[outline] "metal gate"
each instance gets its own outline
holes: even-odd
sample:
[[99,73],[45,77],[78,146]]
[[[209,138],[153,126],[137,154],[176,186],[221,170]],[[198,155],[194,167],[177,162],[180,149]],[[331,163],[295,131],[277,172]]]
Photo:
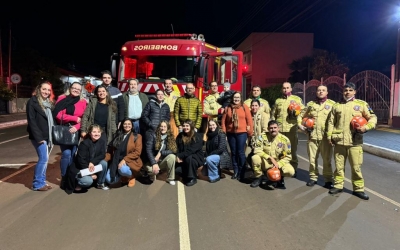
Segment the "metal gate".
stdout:
[[387,124],[389,120],[390,116],[390,94],[391,82],[390,78],[380,72],[367,70],[359,73],[352,77],[349,81],[355,84],[357,89],[356,98],[366,101],[370,106],[376,115],[378,119],[378,123],[382,123]]

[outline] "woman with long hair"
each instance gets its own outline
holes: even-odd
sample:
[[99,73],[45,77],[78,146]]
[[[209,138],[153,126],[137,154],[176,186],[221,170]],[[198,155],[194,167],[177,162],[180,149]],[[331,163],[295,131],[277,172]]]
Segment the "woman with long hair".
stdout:
[[106,178],[106,182],[110,184],[114,184],[120,180],[120,176],[127,177],[128,187],[133,187],[136,181],[135,177],[140,171],[143,165],[142,161],[140,157],[142,150],[142,136],[135,131],[132,121],[128,118],[125,118],[121,123],[121,125],[116,134],[114,138],[109,145],[105,160],[109,162],[109,168],[107,172]]
[[[80,130],[81,124],[81,120],[86,109],[87,103],[82,93],[82,85],[78,82],[73,82],[64,94],[59,96],[56,103],[53,113],[57,123],[65,125],[70,127],[69,132],[72,134]],[[64,177],[66,173],[67,168],[72,162],[77,149],[77,145],[60,145],[61,153],[62,153],[60,162],[61,176],[61,180],[60,187],[63,188],[65,181]]]
[[149,161],[146,165],[147,170],[151,180],[154,181],[156,176],[160,171],[160,169],[166,168],[168,172],[167,177],[167,182],[172,185],[175,185],[175,169],[177,148],[176,141],[168,121],[164,120],[159,123],[155,133],[147,134],[146,145],[146,150]]
[[32,189],[36,191],[46,191],[52,188],[51,186],[46,183],[46,173],[49,157],[49,153],[53,147],[51,135],[51,132],[54,120],[51,111],[54,106],[54,96],[52,93],[52,86],[50,82],[44,81],[37,86],[32,96],[28,101],[26,105],[26,110],[28,126],[27,131],[29,135],[29,138],[37,153],[38,157],[38,161],[35,167],[34,171],[33,184]]
[[[104,185],[107,166],[107,162],[104,160],[106,151],[105,150],[106,146],[105,141],[101,139],[102,129],[99,125],[93,124],[88,128],[88,132],[84,140],[79,145],[75,159],[75,161],[69,167],[67,171],[67,176],[65,186],[66,193],[70,194],[73,192],[81,192],[83,188],[85,190],[90,187],[95,180],[97,183],[97,188],[105,190],[109,189]],[[80,171],[88,168],[89,172],[89,175],[82,175]],[[95,172],[96,166],[102,170],[98,172]]]
[[241,92],[235,92],[232,96],[231,103],[226,107],[221,121],[223,131],[227,133],[228,142],[230,147],[231,152],[231,156],[234,173],[231,179],[237,179],[243,181],[245,176],[246,162],[245,150],[247,139],[253,132],[253,122],[251,114],[249,108],[243,104]]
[[229,168],[231,165],[231,161],[230,156],[227,149],[227,139],[226,135],[220,127],[218,123],[211,119],[208,123],[208,128],[206,146],[206,163],[203,169],[203,173],[208,172],[209,182],[214,183],[220,180],[220,170],[224,168]]
[[81,123],[81,136],[84,137],[86,136],[88,128],[93,124],[97,124],[101,127],[103,132],[101,137],[106,141],[106,145],[110,143],[117,129],[116,125],[117,105],[112,99],[108,91],[105,86],[100,85],[95,88],[94,97],[90,98],[88,106],[85,111]]
[[182,170],[183,178],[187,186],[194,186],[197,182],[197,169],[204,164],[204,155],[202,150],[203,142],[203,136],[195,131],[195,126],[192,120],[185,120],[182,125],[183,125],[183,132],[179,133],[176,139],[178,150],[176,159],[177,167]]

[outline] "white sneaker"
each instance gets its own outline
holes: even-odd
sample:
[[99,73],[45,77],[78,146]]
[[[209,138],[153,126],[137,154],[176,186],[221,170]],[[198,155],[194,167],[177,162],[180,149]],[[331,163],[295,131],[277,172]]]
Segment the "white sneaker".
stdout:
[[105,190],[109,190],[110,188],[104,184],[98,184],[97,187],[99,189]]
[[167,182],[171,185],[176,185],[176,182],[172,180],[173,181],[169,181]]

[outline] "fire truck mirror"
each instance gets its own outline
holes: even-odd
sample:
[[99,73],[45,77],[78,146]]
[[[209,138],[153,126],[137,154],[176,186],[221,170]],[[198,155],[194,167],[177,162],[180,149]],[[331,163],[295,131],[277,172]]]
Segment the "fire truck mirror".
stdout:
[[197,73],[198,77],[203,78],[205,74],[205,71],[207,60],[205,57],[200,57],[197,63]]

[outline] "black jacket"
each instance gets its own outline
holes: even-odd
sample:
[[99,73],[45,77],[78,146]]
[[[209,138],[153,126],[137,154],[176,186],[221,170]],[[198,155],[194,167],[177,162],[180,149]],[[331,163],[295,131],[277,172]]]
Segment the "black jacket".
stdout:
[[142,122],[145,124],[148,130],[156,131],[157,127],[158,126],[160,122],[164,120],[169,122],[170,120],[170,108],[168,104],[164,102],[160,104],[158,104],[156,100],[152,99],[146,104],[146,105],[143,110],[141,117]]
[[38,142],[45,140],[46,142],[49,138],[49,131],[48,120],[45,112],[41,106],[40,107],[39,102],[36,96],[32,96],[28,101],[26,105],[26,109],[27,119],[28,124],[27,131],[29,135],[29,139]]
[[88,168],[90,162],[94,164],[94,165],[98,165],[101,161],[105,159],[106,149],[106,143],[102,138],[94,142],[89,138],[87,138],[80,143],[77,152],[74,162],[68,166],[66,177],[66,183],[65,190],[69,195],[73,192],[76,186],[76,176],[80,171],[82,169]]
[[227,141],[227,137],[225,133],[219,131],[218,135],[213,138],[210,142],[214,144],[214,146],[216,149],[211,152],[209,152],[205,151],[207,156],[214,155],[218,155],[220,156],[220,160],[219,167],[222,169],[229,169],[231,166],[231,158],[228,152]]
[[202,159],[201,160],[202,165],[204,162],[204,155],[202,150],[203,144],[203,134],[195,132],[195,142],[193,139],[190,143],[186,144],[183,143],[183,132],[182,132],[180,133],[179,133],[176,139],[178,150],[177,156],[181,159],[184,160],[189,156],[195,156],[198,160]]
[[[146,134],[149,136],[146,136],[146,151],[148,159],[150,163],[150,165],[153,165],[157,163],[155,160],[155,156],[159,153],[157,152],[159,151],[155,150],[156,138],[156,134],[154,133],[150,133],[152,134]],[[164,158],[170,154],[174,154],[174,152],[172,150],[168,149],[168,145],[166,145],[165,149],[160,152],[161,154],[161,158]],[[168,136],[165,141],[167,142],[168,138]]]
[[225,91],[224,95],[217,99],[217,101],[221,106],[222,104],[222,108],[224,108],[228,106],[231,102],[232,96],[234,92],[235,91],[230,90],[226,92]]

